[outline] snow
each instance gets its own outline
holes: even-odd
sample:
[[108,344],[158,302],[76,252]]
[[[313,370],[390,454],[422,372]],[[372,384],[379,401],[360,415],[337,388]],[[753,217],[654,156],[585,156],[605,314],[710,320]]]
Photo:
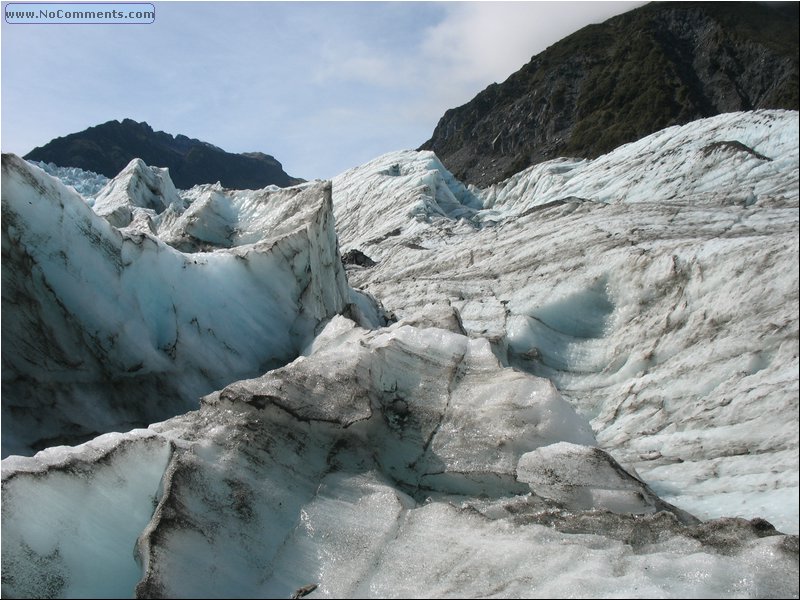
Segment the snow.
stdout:
[[[285,597],[311,587],[310,597],[798,597],[797,535],[798,516],[798,115],[790,110],[728,114],[668,129],[591,161],[563,159],[537,165],[485,191],[459,183],[432,153],[403,151],[377,158],[334,179],[281,190],[227,190],[218,185],[198,186],[175,197],[167,172],[136,163],[106,187],[111,222],[127,209],[131,218],[121,229],[100,218],[71,190],[13,157],[3,157],[3,313],[15,305],[14,327],[4,326],[4,363],[39,382],[22,393],[4,378],[3,427],[12,413],[16,436],[40,426],[44,396],[101,427],[122,411],[98,373],[109,365],[120,374],[135,361],[143,375],[157,379],[137,397],[124,389],[123,407],[164,400],[167,383],[184,398],[205,394],[198,408],[143,429],[103,435],[81,446],[53,446],[33,456],[3,459],[3,594],[16,597]],[[70,361],[88,331],[102,348],[77,369]],[[339,245],[373,259],[345,268],[340,264]],[[78,420],[68,414],[48,435],[56,437]]]

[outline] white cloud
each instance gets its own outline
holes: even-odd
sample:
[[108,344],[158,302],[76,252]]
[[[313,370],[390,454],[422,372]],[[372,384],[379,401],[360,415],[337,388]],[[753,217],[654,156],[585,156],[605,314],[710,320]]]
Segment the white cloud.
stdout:
[[422,47],[423,54],[428,60],[443,62],[454,78],[460,81],[478,81],[488,83],[502,81],[530,60],[533,56],[567,35],[592,22],[601,22],[616,14],[629,10],[645,2],[469,2],[452,4],[445,19],[429,29]]

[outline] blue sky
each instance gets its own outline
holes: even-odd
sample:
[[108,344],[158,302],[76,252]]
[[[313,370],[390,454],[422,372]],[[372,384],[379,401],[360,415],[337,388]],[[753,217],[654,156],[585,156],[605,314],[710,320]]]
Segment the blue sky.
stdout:
[[232,152],[262,151],[274,155],[292,176],[326,179],[388,151],[417,147],[428,139],[445,110],[465,103],[492,82],[501,82],[538,52],[577,29],[639,6],[640,2],[157,2],[155,23],[145,25],[2,25],[2,151],[23,154],[53,139],[113,119],[131,118],[147,122],[155,129],[205,140]]

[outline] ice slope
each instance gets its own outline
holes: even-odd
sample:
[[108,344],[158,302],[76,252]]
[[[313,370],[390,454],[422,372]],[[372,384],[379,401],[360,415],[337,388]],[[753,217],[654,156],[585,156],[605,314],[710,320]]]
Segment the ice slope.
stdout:
[[30,458],[12,457],[3,461],[3,593],[16,597],[130,597],[135,589],[136,597],[286,597],[312,588],[311,597],[797,597],[797,537],[778,535],[766,522],[726,519],[703,524],[663,502],[598,448],[586,423],[547,381],[500,365],[486,340],[404,321],[369,332],[343,317],[335,317],[302,357],[259,378],[237,382],[205,398],[200,410],[126,434],[108,434],[77,448],[51,448]]
[[489,338],[504,363],[550,379],[591,423],[601,447],[632,468],[668,500],[704,518],[723,516],[764,517],[784,531],[798,532],[798,112],[760,111],[722,115],[660,132],[591,161],[557,160],[535,166],[488,190],[468,189],[454,180],[431,152],[394,152],[334,178],[334,209],[343,252],[357,248],[378,263],[371,268],[349,266],[350,283],[371,292],[400,318],[430,305],[454,306],[469,336]]
[[[248,340],[252,332],[225,324],[237,308],[220,302],[242,261],[253,274],[301,231],[334,257],[317,266],[312,252],[284,277],[269,279],[279,290],[304,276],[330,284],[312,297],[336,290],[341,316],[301,320],[308,328],[287,333],[299,357],[283,367],[242,377],[205,397],[198,410],[131,432],[106,434],[78,447],[51,447],[33,457],[7,457],[2,464],[2,594],[12,597],[285,597],[309,592],[310,597],[798,597],[798,536],[779,534],[762,516],[788,532],[797,531],[797,256],[798,188],[797,114],[777,111],[730,115],[663,132],[591,162],[554,161],[486,191],[462,186],[429,153],[395,152],[335,179],[332,204],[344,250],[359,249],[376,261],[347,266],[351,285],[364,285],[365,292],[350,291],[341,276],[327,185],[322,182],[280,192],[196,187],[159,213],[141,200],[167,192],[166,173],[151,169],[153,185],[119,187],[132,221],[120,231],[65,198],[75,195],[36,171],[19,169],[3,179],[4,362],[7,302],[33,306],[23,276],[6,285],[6,265],[30,265],[15,253],[21,238],[6,201],[6,182],[29,181],[14,209],[40,225],[34,247],[62,259],[51,222],[83,223],[83,232],[112,231],[111,239],[153,244],[161,255],[218,261],[219,278],[197,288],[213,324]],[[239,301],[276,322],[277,303]],[[370,292],[402,319],[390,325]],[[698,170],[673,179],[693,156]],[[162,273],[154,259],[142,271]],[[31,313],[27,331],[40,331]],[[165,378],[178,381],[192,369]]]
[[747,113],[730,113],[696,121],[688,125],[667,128],[591,161],[560,159],[533,166],[480,193],[485,208],[494,208],[503,213],[517,214],[534,206],[570,197],[587,198],[597,202],[621,202],[632,203],[675,200],[750,205],[764,197],[774,202],[781,200],[794,201],[792,191],[797,189],[797,111],[756,111]]
[[[75,191],[13,155],[3,155],[2,236],[3,455],[17,454],[70,440],[82,441],[102,432],[151,423],[196,407],[198,397],[237,379],[253,376],[293,359],[308,342],[321,322],[344,310],[351,300],[338,251],[332,216],[330,183],[322,183],[295,191],[252,194],[251,204],[268,213],[281,228],[251,236],[236,247],[201,253],[183,253],[165,244],[145,227],[115,228],[92,211]],[[163,208],[181,206],[166,172],[157,172],[135,161],[120,176],[109,183],[94,205],[103,213],[104,199],[118,198],[109,204],[124,209],[145,197],[165,199]]]

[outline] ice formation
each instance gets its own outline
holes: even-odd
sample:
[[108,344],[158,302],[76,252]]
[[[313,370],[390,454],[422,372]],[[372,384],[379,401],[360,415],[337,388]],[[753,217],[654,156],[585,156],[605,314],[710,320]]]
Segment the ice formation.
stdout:
[[535,166],[488,190],[467,189],[450,175],[431,152],[399,152],[384,156],[334,178],[334,208],[343,252],[356,248],[378,263],[372,268],[349,267],[350,284],[368,290],[399,316],[429,304],[456,308],[467,334],[489,338],[507,363],[550,380],[592,424],[600,445],[647,480],[664,498],[704,518],[721,516],[764,517],[788,532],[798,532],[798,113],[792,110],[727,114],[659,132],[592,161],[557,160]]
[[61,180],[65,185],[73,187],[90,204],[92,204],[97,193],[105,187],[109,179],[103,175],[75,167],[60,167],[52,163],[48,163],[36,161],[28,161],[29,163],[39,167],[47,173]]
[[[237,246],[204,253],[185,253],[172,248],[144,227],[118,229],[92,211],[74,191],[10,154],[3,157],[3,209],[3,454],[26,453],[36,448],[154,422],[196,407],[198,397],[237,379],[251,377],[293,359],[308,342],[319,324],[345,308],[350,298],[333,225],[329,182],[286,191],[252,193],[251,203],[280,225],[269,234],[251,237]],[[146,211],[159,218],[180,203],[167,174],[160,176],[136,160],[98,196],[95,208],[114,221],[133,207],[153,224]],[[153,198],[166,198],[156,215]]]
[[[67,360],[93,330],[123,332],[113,353],[90,353],[91,364],[125,365],[136,358],[157,382],[144,396],[205,394],[198,409],[128,433],[107,433],[81,445],[50,447],[31,457],[12,456],[2,461],[2,593],[15,597],[637,597],[798,597],[798,535],[798,500],[798,114],[784,110],[724,115],[658,133],[592,161],[559,160],[537,165],[486,191],[463,186],[428,152],[392,152],[333,180],[281,190],[231,191],[211,184],[173,195],[166,172],[134,163],[105,189],[107,223],[70,190],[11,156],[3,159],[3,428],[10,414],[13,435],[36,430],[48,405],[39,388],[77,397],[87,386]],[[176,330],[187,344],[167,361],[157,335]],[[76,403],[96,420],[116,405],[86,398]],[[193,318],[207,320],[214,334],[186,339]],[[236,372],[234,353],[215,344],[236,348],[243,359],[268,352]],[[77,304],[80,286],[93,290],[92,307]],[[349,289],[335,239],[337,231],[347,266]],[[163,306],[174,306],[175,324],[163,320]],[[134,377],[117,368],[114,386]],[[111,257],[125,257],[121,277]]]
[[500,365],[488,342],[438,328],[421,328],[401,322],[381,330],[365,331],[343,317],[335,317],[302,358],[255,379],[237,382],[205,398],[201,410],[128,434],[108,434],[75,449],[52,448],[30,458],[6,458],[3,472],[4,510],[15,512],[3,527],[4,591],[12,595],[45,597],[126,596],[135,588],[137,597],[288,597],[298,589],[315,585],[315,597],[576,596],[776,596],[797,594],[796,537],[779,536],[766,521],[721,520],[703,524],[663,502],[595,445],[590,429],[547,381]]

